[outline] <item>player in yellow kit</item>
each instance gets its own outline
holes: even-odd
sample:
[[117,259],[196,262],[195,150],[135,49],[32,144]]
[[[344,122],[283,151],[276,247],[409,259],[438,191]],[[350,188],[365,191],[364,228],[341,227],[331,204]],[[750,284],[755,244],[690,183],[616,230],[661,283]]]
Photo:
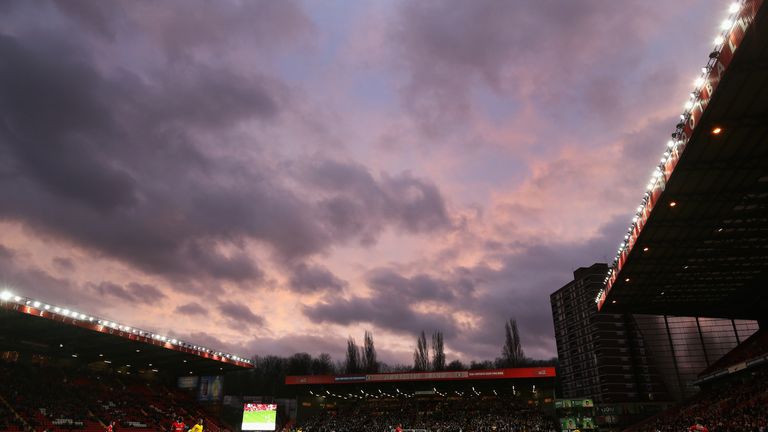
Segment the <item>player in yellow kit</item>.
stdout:
[[198,421],[193,427],[189,429],[189,432],[203,432],[203,420],[202,418],[198,420]]

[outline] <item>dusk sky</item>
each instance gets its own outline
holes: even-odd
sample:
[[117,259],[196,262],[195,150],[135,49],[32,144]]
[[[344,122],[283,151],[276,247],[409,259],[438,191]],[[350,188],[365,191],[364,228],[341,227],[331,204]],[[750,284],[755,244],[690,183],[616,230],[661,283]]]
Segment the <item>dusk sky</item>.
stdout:
[[20,294],[243,355],[327,352],[341,361],[346,338],[372,330],[381,361],[410,364],[418,332],[444,331],[447,361],[491,359],[500,356],[505,319],[517,318],[526,355],[544,359],[556,356],[549,295],[569,281],[575,268],[611,260],[707,55],[730,2],[719,0],[670,0],[236,1],[0,1],[0,284]]

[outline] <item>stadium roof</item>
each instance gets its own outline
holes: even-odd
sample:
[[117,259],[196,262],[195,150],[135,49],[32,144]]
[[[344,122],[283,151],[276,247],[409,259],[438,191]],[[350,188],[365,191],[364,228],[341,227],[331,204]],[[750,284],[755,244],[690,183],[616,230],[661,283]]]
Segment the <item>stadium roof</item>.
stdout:
[[0,351],[16,351],[60,358],[76,359],[86,363],[101,362],[110,364],[113,368],[124,368],[128,371],[138,371],[142,370],[187,375],[217,374],[226,371],[253,367],[251,361],[232,354],[222,352],[130,326],[14,294],[6,290],[0,293],[0,328],[5,329],[0,334]]
[[659,166],[654,173],[647,191],[606,279],[606,284],[596,300],[601,311],[756,319],[764,319],[768,308],[767,272],[768,264],[768,9],[761,0],[745,0],[732,5],[709,61],[694,85],[694,90]]
[[285,382],[288,385],[341,384],[389,383],[396,382],[423,382],[446,381],[492,380],[511,379],[530,379],[553,378],[557,375],[554,367],[531,367],[529,368],[511,368],[484,370],[445,371],[423,372],[399,372],[387,373],[340,375],[321,375],[287,376]]

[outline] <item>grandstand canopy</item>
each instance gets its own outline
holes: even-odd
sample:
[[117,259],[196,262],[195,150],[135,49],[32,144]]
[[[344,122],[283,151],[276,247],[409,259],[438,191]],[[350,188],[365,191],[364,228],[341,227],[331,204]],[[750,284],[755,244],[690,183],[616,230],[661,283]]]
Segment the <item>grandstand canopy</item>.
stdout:
[[596,301],[601,311],[754,319],[765,319],[768,308],[768,131],[768,9],[762,0],[745,0],[737,13],[724,24],[726,30],[720,46],[714,51],[670,144],[670,154],[655,176],[660,178],[655,186],[651,186],[626,237],[605,287]]
[[128,372],[154,372],[178,376],[189,375],[217,375],[229,371],[253,367],[247,360],[235,360],[233,355],[194,345],[141,330],[22,297],[8,298],[5,294],[0,302],[0,351],[16,351],[22,354],[40,355],[58,359],[67,359],[89,364],[101,364]]

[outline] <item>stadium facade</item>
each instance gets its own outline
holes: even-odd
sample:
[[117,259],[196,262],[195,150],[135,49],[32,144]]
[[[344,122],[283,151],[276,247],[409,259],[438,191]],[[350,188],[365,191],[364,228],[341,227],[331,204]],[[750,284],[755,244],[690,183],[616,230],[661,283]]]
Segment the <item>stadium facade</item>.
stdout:
[[610,313],[599,313],[593,300],[603,286],[604,277],[608,269],[607,264],[595,264],[589,267],[576,269],[574,279],[551,295],[551,301],[563,392],[566,398],[591,397],[598,403],[648,403],[677,401],[694,394],[697,390],[693,383],[700,373],[753,334],[759,328],[756,321],[658,315]]

